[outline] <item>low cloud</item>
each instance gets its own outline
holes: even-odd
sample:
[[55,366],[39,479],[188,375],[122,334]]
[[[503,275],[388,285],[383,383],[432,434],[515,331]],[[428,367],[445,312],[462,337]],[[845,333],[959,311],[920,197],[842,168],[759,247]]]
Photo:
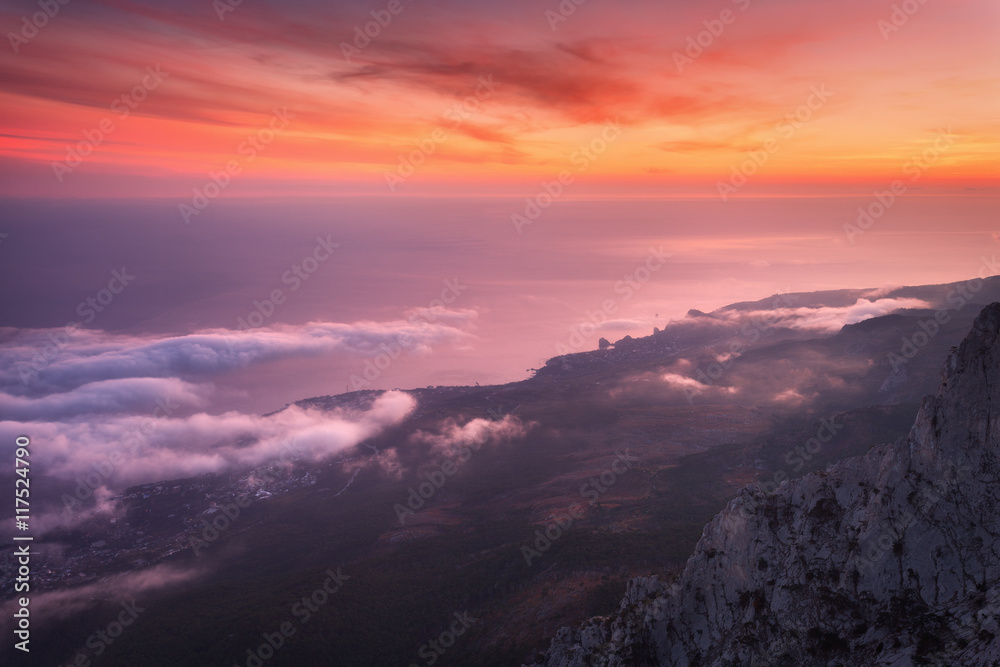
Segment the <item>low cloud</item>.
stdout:
[[14,396],[0,392],[0,413],[10,420],[25,421],[46,419],[61,420],[83,415],[131,412],[145,410],[157,401],[180,406],[204,407],[210,388],[174,378],[127,378],[123,379],[95,381],[68,391],[37,397]]
[[45,441],[45,447],[37,450],[35,461],[43,473],[70,480],[97,472],[114,487],[259,465],[282,455],[317,461],[355,446],[405,418],[417,404],[409,394],[394,391],[383,394],[367,410],[327,412],[293,406],[266,417],[230,412],[219,415],[200,413],[181,418],[160,417],[154,418],[134,415],[90,416],[85,420],[62,422],[0,422],[0,437],[11,441],[18,435],[29,432],[33,440]]
[[661,376],[661,380],[669,387],[681,391],[687,398],[691,398],[705,394],[724,395],[732,395],[738,392],[738,388],[721,385],[711,384],[705,384],[694,378],[674,373],[665,373]]
[[[82,515],[42,514],[35,518],[39,528],[46,531],[112,515],[117,510],[109,496],[127,486],[212,473],[245,470],[280,459],[316,462],[347,452],[349,459],[375,464],[390,477],[399,477],[404,471],[394,450],[375,452],[375,457],[359,457],[351,450],[407,417],[417,404],[412,395],[397,391],[384,393],[363,407],[327,411],[293,405],[267,417],[235,411],[209,414],[216,381],[226,373],[277,360],[332,354],[372,355],[387,347],[419,354],[438,344],[453,344],[469,337],[477,311],[434,307],[408,311],[405,319],[383,322],[281,324],[242,331],[211,329],[184,335],[124,335],[79,328],[32,330],[0,329],[0,440],[11,442],[22,434],[43,445],[32,450],[32,469],[36,474],[96,489],[95,500]],[[470,431],[469,438],[482,437]]]
[[[657,372],[645,372],[630,377],[608,389],[610,399],[632,405],[653,404],[686,406],[690,404],[801,406],[812,404],[818,397],[843,397],[864,390],[864,382],[858,379],[868,377],[875,362],[863,355],[832,354],[822,342],[825,337],[819,337],[813,342],[802,341],[791,344],[766,345],[759,348],[751,348],[744,354],[717,355],[703,353],[696,359],[679,357]],[[724,339],[719,345],[724,347],[729,343]]]
[[[107,578],[92,584],[54,591],[31,594],[31,613],[32,623],[41,625],[64,620],[94,608],[96,601],[118,602],[136,600],[142,607],[144,594],[150,596],[156,591],[169,587],[173,588],[193,580],[201,574],[196,570],[184,570],[167,566],[159,566]],[[17,599],[12,599],[0,606],[0,612],[6,620],[12,617],[17,605]],[[113,618],[103,621],[106,625]]]
[[901,287],[897,286],[891,285],[886,285],[881,287],[870,290],[862,294],[862,297],[871,300],[884,298]]
[[477,313],[471,310],[438,309],[425,309],[406,320],[383,322],[364,321],[351,323],[313,322],[301,325],[277,325],[241,331],[214,329],[176,336],[138,336],[111,334],[96,330],[76,329],[23,330],[8,336],[0,348],[0,385],[7,394],[34,397],[67,392],[92,383],[130,378],[177,378],[188,381],[199,381],[256,364],[294,357],[306,357],[339,352],[362,355],[374,354],[384,345],[420,352],[429,350],[431,345],[456,342],[470,335],[467,331]]
[[502,420],[496,421],[480,418],[475,418],[460,427],[454,420],[448,420],[442,424],[438,433],[430,433],[418,430],[412,437],[413,441],[430,444],[432,453],[437,453],[452,459],[463,449],[468,447],[477,448],[485,444],[496,444],[523,437],[533,427],[534,423],[525,424],[512,415],[505,415]]
[[700,392],[707,388],[710,385],[706,385],[693,378],[673,373],[666,373],[661,376],[662,380],[670,386],[679,389],[688,389]]
[[875,317],[883,316],[904,309],[924,309],[933,307],[928,301],[912,298],[892,298],[871,300],[860,297],[853,305],[838,307],[817,307],[779,308],[765,311],[739,312],[734,314],[740,317],[758,318],[771,322],[773,326],[792,329],[831,332],[839,331],[843,326],[860,322]]
[[796,405],[800,404],[806,401],[806,398],[795,389],[787,389],[774,396],[773,401],[775,402]]
[[372,464],[388,477],[395,480],[401,479],[406,471],[395,448],[389,448],[374,452],[371,456],[352,459],[342,463],[342,469],[353,476]]
[[57,511],[46,512],[40,514],[36,512],[31,521],[32,528],[40,535],[44,535],[54,530],[61,529],[69,529],[79,527],[94,519],[100,519],[106,526],[109,519],[125,520],[125,506],[119,501],[115,500],[116,494],[106,486],[102,485],[93,491],[92,497],[94,502],[83,509],[77,509],[71,512],[67,508]]

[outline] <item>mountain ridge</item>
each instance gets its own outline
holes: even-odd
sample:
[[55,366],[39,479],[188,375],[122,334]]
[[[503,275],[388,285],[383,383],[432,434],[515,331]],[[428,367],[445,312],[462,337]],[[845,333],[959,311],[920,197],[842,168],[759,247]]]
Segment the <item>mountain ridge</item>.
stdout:
[[[304,634],[272,660],[273,664],[307,664],[310,660],[335,658],[341,664],[393,664],[408,660],[427,637],[437,636],[460,607],[481,620],[438,664],[511,665],[536,660],[560,628],[613,612],[625,594],[646,605],[680,575],[705,528],[746,483],[757,482],[766,488],[908,435],[924,395],[938,388],[941,362],[966,335],[980,306],[948,309],[950,319],[895,371],[888,358],[965,283],[932,288],[906,288],[928,305],[821,330],[782,327],[774,315],[756,309],[690,318],[613,348],[560,356],[534,377],[503,385],[406,389],[417,405],[406,420],[342,455],[321,462],[301,461],[265,470],[273,475],[235,522],[205,546],[207,511],[249,498],[248,490],[263,482],[250,467],[204,477],[156,482],[125,490],[116,525],[94,519],[47,537],[45,547],[53,553],[51,583],[81,593],[79,571],[100,582],[165,565],[192,572],[211,567],[214,577],[157,594],[142,622],[149,632],[126,635],[101,659],[111,665],[178,664],[177,633],[204,648],[204,664],[220,664],[259,638],[259,622],[218,623],[235,612],[225,590],[247,590],[236,603],[252,617],[260,610],[281,614],[285,589],[311,590],[316,573],[337,563],[366,589],[355,594],[349,586],[308,637]],[[463,425],[501,421],[509,417],[540,424],[508,442],[483,447],[403,524],[395,508],[442,469],[443,460],[418,433],[441,435]],[[521,550],[575,502],[586,512],[537,562],[526,563]],[[384,391],[367,390],[296,401],[300,408],[323,412],[364,413]],[[625,450],[642,461],[615,480],[593,505],[580,486],[607,472],[617,453]],[[843,309],[816,297],[817,308],[786,309],[779,295],[763,304],[781,317],[813,318],[817,309],[839,323]],[[92,630],[86,613],[52,633],[82,644]],[[843,426],[818,451],[809,444],[824,420]],[[984,280],[975,300],[1000,300],[1000,278]],[[395,478],[382,466],[382,453],[391,453],[403,472]],[[394,610],[390,626],[373,620],[372,608]],[[753,589],[746,594],[750,607],[766,602]],[[201,618],[198,632],[176,619]],[[833,630],[818,629],[820,642],[838,637]],[[51,663],[66,659],[51,642]]]
[[991,492],[999,479],[1000,424],[1000,303],[993,303],[981,312],[962,344],[947,357],[938,394],[925,398],[908,437],[791,482],[785,480],[771,495],[748,485],[707,525],[679,580],[669,585],[656,577],[633,579],[617,613],[558,633],[541,664],[549,666],[604,665],[722,665],[862,664],[892,665],[943,664],[988,665],[1000,659],[996,618],[1000,572],[1000,503]]

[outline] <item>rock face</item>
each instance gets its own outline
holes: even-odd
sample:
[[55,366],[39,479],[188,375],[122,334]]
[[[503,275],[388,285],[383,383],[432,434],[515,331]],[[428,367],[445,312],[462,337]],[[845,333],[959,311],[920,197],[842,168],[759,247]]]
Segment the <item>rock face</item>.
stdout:
[[873,448],[867,454],[783,485],[770,494],[748,486],[707,526],[681,577],[670,585],[655,577],[632,580],[616,615],[590,620],[578,629],[562,628],[541,663],[552,667],[650,665],[686,667],[781,665],[1000,665],[1000,385],[1000,304],[991,304],[979,315],[969,335],[946,361],[939,395],[925,399],[907,440]]

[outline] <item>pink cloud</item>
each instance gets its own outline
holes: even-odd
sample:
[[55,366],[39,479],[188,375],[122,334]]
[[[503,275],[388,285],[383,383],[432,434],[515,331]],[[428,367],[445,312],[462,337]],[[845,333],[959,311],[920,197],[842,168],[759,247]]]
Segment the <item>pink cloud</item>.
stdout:
[[110,485],[118,487],[140,483],[255,466],[281,457],[317,462],[351,448],[405,418],[417,404],[412,397],[402,392],[387,392],[375,400],[367,410],[326,412],[293,406],[266,417],[232,412],[216,415],[200,413],[181,418],[128,415],[88,415],[85,419],[66,422],[0,422],[0,436],[11,440],[24,432],[47,444],[36,453],[36,462],[43,473],[71,480],[96,470],[111,471],[103,475]]
[[931,304],[921,299],[909,298],[892,298],[871,300],[860,297],[853,305],[839,307],[818,307],[780,308],[768,311],[756,311],[748,313],[739,313],[735,311],[727,311],[726,315],[731,316],[767,319],[774,326],[795,329],[834,332],[840,330],[843,326],[860,322],[875,317],[886,315],[902,309],[923,309],[932,308]]
[[455,421],[450,419],[441,424],[438,434],[418,430],[412,437],[413,441],[431,445],[431,451],[449,458],[455,457],[465,448],[477,449],[486,443],[492,445],[522,437],[533,427],[534,423],[525,424],[512,415],[505,415],[502,420],[496,421],[480,418],[473,419],[461,426]]

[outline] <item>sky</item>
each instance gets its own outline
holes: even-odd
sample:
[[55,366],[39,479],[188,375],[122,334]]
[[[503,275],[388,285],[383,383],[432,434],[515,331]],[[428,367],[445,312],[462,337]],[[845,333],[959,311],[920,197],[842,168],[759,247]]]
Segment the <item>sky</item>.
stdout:
[[[32,533],[45,545],[47,533],[126,518],[116,496],[129,486],[204,474],[240,473],[250,486],[257,468],[299,461],[341,466],[346,493],[362,469],[389,479],[468,446],[501,446],[539,426],[510,414],[461,419],[422,415],[417,387],[519,382],[557,355],[598,349],[600,339],[647,336],[671,323],[692,340],[719,340],[740,325],[771,321],[809,336],[831,335],[847,324],[909,308],[956,308],[938,289],[935,303],[893,293],[892,287],[959,282],[1000,273],[1000,3],[992,0],[342,0],[0,0],[0,451],[31,440]],[[804,406],[862,367],[817,357],[776,364],[705,384],[698,361],[679,352],[657,368],[602,389],[615,401],[640,396],[682,409],[690,402]],[[149,589],[179,585],[200,573],[160,567],[38,597],[42,617],[58,618],[89,598],[144,597]],[[701,316],[733,303],[847,287],[862,290],[848,297],[772,299],[758,309]],[[338,410],[291,403],[369,388],[383,393],[347,396]],[[11,505],[0,517],[3,540],[16,532]],[[417,413],[428,427],[409,433],[406,420]]]
[[574,178],[562,196],[718,196],[720,181],[737,189],[731,196],[856,193],[887,186],[907,168],[920,171],[923,192],[996,192],[1000,121],[1000,6],[990,0],[804,2],[752,0],[705,2],[413,2],[354,2],[178,1],[173,3],[71,0],[50,17],[33,18],[35,2],[0,2],[0,21],[9,42],[0,56],[2,123],[0,131],[0,195],[21,197],[194,197],[193,190],[235,165],[223,196],[348,194],[445,195],[532,193],[567,169]]
[[[523,379],[555,355],[596,349],[599,340],[647,335],[688,313],[785,293],[943,283],[999,273],[1000,4],[986,0],[630,2],[286,2],[206,0],[173,3],[70,0],[66,3],[0,2],[0,126],[0,440],[28,433],[52,444],[41,464],[45,473],[70,479],[117,451],[135,429],[150,422],[148,464],[122,465],[109,486],[259,463],[293,441],[313,458],[348,451],[417,409],[411,396],[390,392],[378,406],[330,415],[294,409],[273,420],[259,417],[297,400],[355,390],[502,383]],[[908,305],[874,296],[868,301],[787,314],[821,333]],[[254,431],[259,445],[247,451],[238,440]]]

